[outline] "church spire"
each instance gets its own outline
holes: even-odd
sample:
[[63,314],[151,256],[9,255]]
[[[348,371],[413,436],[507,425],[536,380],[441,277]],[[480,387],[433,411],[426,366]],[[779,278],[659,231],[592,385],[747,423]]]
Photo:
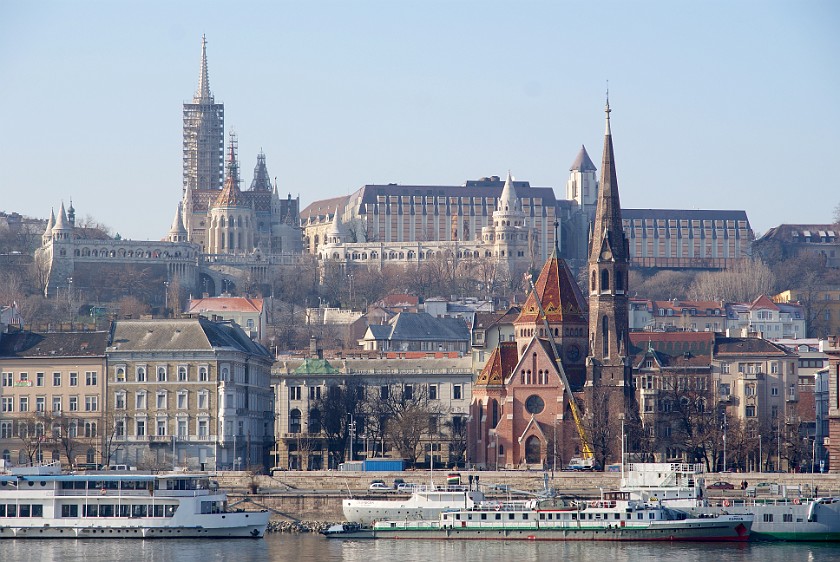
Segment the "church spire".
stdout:
[[200,103],[204,102],[209,103],[213,103],[213,97],[210,91],[209,82],[209,77],[206,50],[206,38],[203,34],[202,39],[202,45],[200,69],[198,88],[194,97],[194,103]]
[[606,120],[605,137],[601,172],[602,176],[598,196],[592,235],[590,241],[590,260],[598,260],[604,250],[608,249],[616,259],[627,259],[627,254],[621,214],[618,183],[616,171],[610,123],[610,110],[608,94],[605,108]]

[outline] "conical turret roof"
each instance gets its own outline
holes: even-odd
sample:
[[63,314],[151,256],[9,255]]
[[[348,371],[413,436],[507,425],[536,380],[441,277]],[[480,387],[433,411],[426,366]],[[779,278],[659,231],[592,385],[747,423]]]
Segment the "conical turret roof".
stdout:
[[579,171],[583,172],[588,171],[595,171],[596,169],[583,144],[578,154],[571,166],[569,171]]
[[214,205],[216,208],[229,207],[236,207],[243,206],[245,202],[238,185],[238,168],[235,155],[234,144],[231,142],[229,153],[228,172],[223,188],[216,200]]

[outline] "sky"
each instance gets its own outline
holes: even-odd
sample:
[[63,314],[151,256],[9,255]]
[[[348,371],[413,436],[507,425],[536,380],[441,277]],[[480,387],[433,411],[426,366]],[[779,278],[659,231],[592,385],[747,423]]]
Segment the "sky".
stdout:
[[71,198],[79,218],[90,217],[130,239],[159,239],[167,235],[182,191],[182,103],[191,99],[198,82],[202,33],[206,35],[211,92],[225,107],[225,128],[238,134],[243,186],[249,186],[259,150],[264,151],[270,176],[277,177],[281,194],[300,198],[302,208],[315,200],[353,193],[364,184],[460,185],[469,179],[510,173],[534,186],[550,186],[563,199],[569,168],[583,143],[599,170],[603,148],[605,92],[608,84],[616,165],[623,208],[744,209],[758,234],[780,223],[829,223],[840,196],[836,164],[840,158],[840,2],[829,0],[771,1],[436,1],[169,1],[3,0],[0,13],[0,210],[43,218]]

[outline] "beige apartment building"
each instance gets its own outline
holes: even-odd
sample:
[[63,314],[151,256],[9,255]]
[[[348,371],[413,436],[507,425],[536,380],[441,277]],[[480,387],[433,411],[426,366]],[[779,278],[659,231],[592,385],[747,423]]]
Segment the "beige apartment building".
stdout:
[[254,469],[266,465],[268,452],[273,444],[273,404],[270,383],[271,356],[267,349],[250,339],[240,327],[230,322],[215,322],[202,318],[189,319],[116,321],[112,330],[112,340],[108,348],[108,382],[107,407],[114,417],[116,450],[115,462],[152,468],[184,467],[195,470]]
[[4,466],[59,461],[66,467],[72,468],[87,464],[108,464],[110,455],[108,435],[112,428],[104,407],[107,332],[80,332],[38,333],[19,331],[0,334],[0,455]]

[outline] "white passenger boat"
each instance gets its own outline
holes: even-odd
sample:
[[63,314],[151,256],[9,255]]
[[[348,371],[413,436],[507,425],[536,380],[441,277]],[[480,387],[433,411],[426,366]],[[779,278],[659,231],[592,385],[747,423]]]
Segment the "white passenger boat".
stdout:
[[840,498],[827,497],[811,498],[797,496],[769,498],[739,498],[728,496],[710,499],[705,486],[705,477],[702,465],[681,463],[628,463],[623,477],[621,490],[627,491],[631,498],[653,505],[661,505],[687,511],[696,516],[714,516],[722,514],[747,514],[755,516],[750,538],[754,541],[840,541]]
[[93,472],[74,474],[62,473],[57,465],[13,469],[11,473],[0,475],[0,541],[4,538],[207,538],[263,537],[269,518],[268,511],[228,510],[226,494],[204,474],[175,473],[163,474],[146,474],[135,472]]
[[404,520],[437,520],[442,511],[448,510],[471,509],[485,500],[484,493],[473,487],[461,485],[452,485],[440,486],[431,484],[413,486],[409,498],[371,499],[352,498],[343,500],[342,504],[344,516],[347,521],[364,525],[369,525],[376,521],[393,519]]
[[437,520],[417,520],[395,519],[377,521],[368,527],[348,526],[334,526],[323,533],[327,538],[472,540],[587,541],[748,541],[754,516],[726,514],[698,516],[694,517],[683,511],[649,504],[641,501],[630,500],[628,492],[607,492],[599,501],[568,503],[558,499],[537,500],[510,504],[486,502],[477,508],[441,512]]

